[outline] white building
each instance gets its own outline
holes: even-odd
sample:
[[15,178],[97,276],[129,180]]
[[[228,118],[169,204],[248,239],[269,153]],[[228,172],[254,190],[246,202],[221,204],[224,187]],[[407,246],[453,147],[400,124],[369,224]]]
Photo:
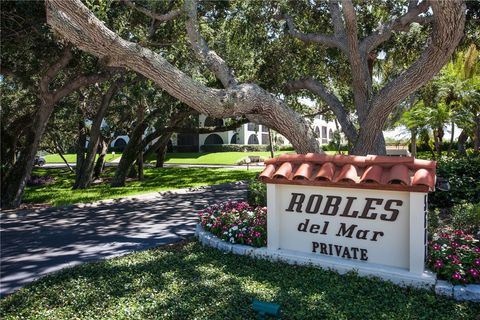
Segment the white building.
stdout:
[[[269,138],[268,129],[266,126],[253,123],[247,123],[242,125],[235,130],[205,134],[187,133],[180,133],[172,135],[171,145],[176,147],[178,151],[189,152],[194,152],[201,151],[202,145],[218,145],[229,144],[252,145],[265,145],[269,144]],[[316,116],[313,120],[313,127],[320,145],[327,145],[333,138],[333,134],[337,129],[334,121],[326,121],[323,116]],[[199,115],[199,127],[212,127],[224,125],[224,120],[212,118],[205,115]],[[289,145],[290,143],[285,137],[278,133],[272,131],[272,138],[277,146]],[[112,147],[121,147],[127,145],[129,138],[125,135],[115,137],[111,144]]]

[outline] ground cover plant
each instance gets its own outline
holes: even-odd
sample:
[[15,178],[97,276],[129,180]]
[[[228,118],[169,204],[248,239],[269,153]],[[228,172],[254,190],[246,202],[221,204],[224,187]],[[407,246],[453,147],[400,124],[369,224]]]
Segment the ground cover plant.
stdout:
[[86,264],[45,277],[0,301],[0,318],[5,319],[213,319],[256,319],[251,307],[252,298],[278,303],[282,306],[282,319],[341,319],[476,319],[480,311],[480,304],[459,302],[436,295],[431,291],[406,288],[378,280],[359,277],[353,273],[341,276],[334,272],[310,267],[294,266],[225,253],[212,248],[203,247],[195,241],[136,253],[100,262]]
[[205,230],[210,232],[222,240],[235,244],[243,244],[258,247],[266,246],[267,242],[267,208],[258,206],[256,207],[251,206],[246,202],[229,201],[224,203],[212,205],[202,210],[199,214],[201,224]]
[[111,199],[131,195],[182,188],[204,186],[251,179],[258,173],[252,170],[229,170],[213,168],[145,168],[145,181],[136,181],[138,180],[127,181],[124,187],[111,188],[108,181],[113,174],[112,168],[108,168],[105,172],[103,182],[94,184],[90,188],[72,190],[72,186],[75,178],[74,174],[60,169],[48,169],[38,168],[34,170],[34,174],[39,177],[48,176],[53,178],[54,182],[42,185],[27,187],[24,198],[24,203],[46,203],[57,206],[83,202],[89,202],[106,199]]
[[452,282],[454,284],[476,284],[480,283],[480,248],[479,241],[469,234],[464,233],[462,230],[455,230],[450,227],[442,227],[433,236],[433,240],[429,242],[429,254],[428,263],[429,267],[437,273],[438,278]]

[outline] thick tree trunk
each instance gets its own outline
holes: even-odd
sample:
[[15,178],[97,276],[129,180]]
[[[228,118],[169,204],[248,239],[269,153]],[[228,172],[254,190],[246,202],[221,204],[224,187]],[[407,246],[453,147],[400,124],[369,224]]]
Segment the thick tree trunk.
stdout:
[[73,189],[85,189],[91,184],[95,163],[95,159],[101,138],[101,125],[106,113],[108,107],[118,89],[118,83],[113,83],[102,98],[102,100],[93,120],[90,131],[89,140],[86,156],[79,171],[74,184]]
[[5,180],[6,184],[5,188],[2,192],[1,203],[2,208],[12,208],[17,207],[20,205],[26,184],[30,177],[33,166],[34,160],[40,141],[55,105],[44,101],[38,108],[34,118],[32,127],[29,130],[26,137],[25,145],[20,154],[16,162],[8,173]]
[[166,156],[168,143],[173,133],[171,131],[170,133],[166,133],[161,136],[156,142],[153,147],[156,147],[156,156],[157,154],[156,161],[156,167],[159,168],[163,167]]
[[458,154],[459,156],[466,157],[467,155],[465,144],[468,138],[468,134],[464,131],[466,130],[462,130],[458,138],[457,144],[458,144],[457,148]]
[[116,169],[115,174],[112,180],[111,185],[113,187],[120,187],[125,185],[125,180],[133,164],[138,157],[138,153],[141,149],[143,132],[144,132],[146,127],[144,123],[138,123],[131,134],[130,139],[125,148],[123,152],[119,163]]
[[[375,139],[371,141],[368,139],[364,139],[365,135],[360,134],[365,130],[368,130],[368,127],[365,126],[359,130],[359,138],[354,144],[352,149],[350,150],[349,154],[356,155],[365,155],[369,154],[378,155],[386,155],[386,149],[385,142],[382,130],[377,130],[377,134]],[[364,138],[363,141],[359,139]]]
[[[137,162],[138,180],[143,181],[144,179],[144,160],[143,155],[144,151],[143,140],[143,133],[142,131],[141,141],[141,145],[138,152]],[[144,115],[145,109],[144,107],[141,103],[138,107],[137,112],[137,120],[140,124],[144,122]]]
[[[75,166],[76,179],[76,181],[81,174],[82,170],[82,168],[85,158],[85,148],[87,140],[86,137],[85,126],[84,122],[83,117],[81,117],[78,122],[78,137],[76,149],[76,168]],[[80,111],[79,114],[81,115]]]
[[101,138],[99,155],[95,165],[94,171],[94,175],[95,179],[99,179],[103,171],[105,163],[105,159],[107,154],[108,149],[108,145],[109,143],[102,138]]

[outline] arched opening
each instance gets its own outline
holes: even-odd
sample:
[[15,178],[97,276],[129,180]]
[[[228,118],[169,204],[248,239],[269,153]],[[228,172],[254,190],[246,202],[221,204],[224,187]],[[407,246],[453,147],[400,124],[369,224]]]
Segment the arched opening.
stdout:
[[207,145],[214,145],[223,144],[223,139],[217,134],[210,134],[205,140],[204,144]]
[[251,134],[248,140],[248,144],[259,144],[259,141],[257,135],[253,134]]
[[215,118],[209,117],[207,117],[204,122],[204,127],[212,127],[223,126],[223,121],[224,120]]
[[230,144],[237,144],[238,135],[236,132],[232,137],[230,141]]
[[127,144],[127,143],[124,138],[120,138],[116,139],[116,140],[114,144],[114,147],[119,151],[123,151],[125,148]]

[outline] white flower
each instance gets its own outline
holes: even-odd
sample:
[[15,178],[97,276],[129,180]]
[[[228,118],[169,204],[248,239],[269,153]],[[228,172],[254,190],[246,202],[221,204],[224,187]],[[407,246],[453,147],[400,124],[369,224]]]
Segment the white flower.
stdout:
[[234,231],[238,230],[238,226],[234,226],[230,229]]
[[235,241],[233,237],[231,238],[230,239],[231,244],[232,243],[236,242]]

